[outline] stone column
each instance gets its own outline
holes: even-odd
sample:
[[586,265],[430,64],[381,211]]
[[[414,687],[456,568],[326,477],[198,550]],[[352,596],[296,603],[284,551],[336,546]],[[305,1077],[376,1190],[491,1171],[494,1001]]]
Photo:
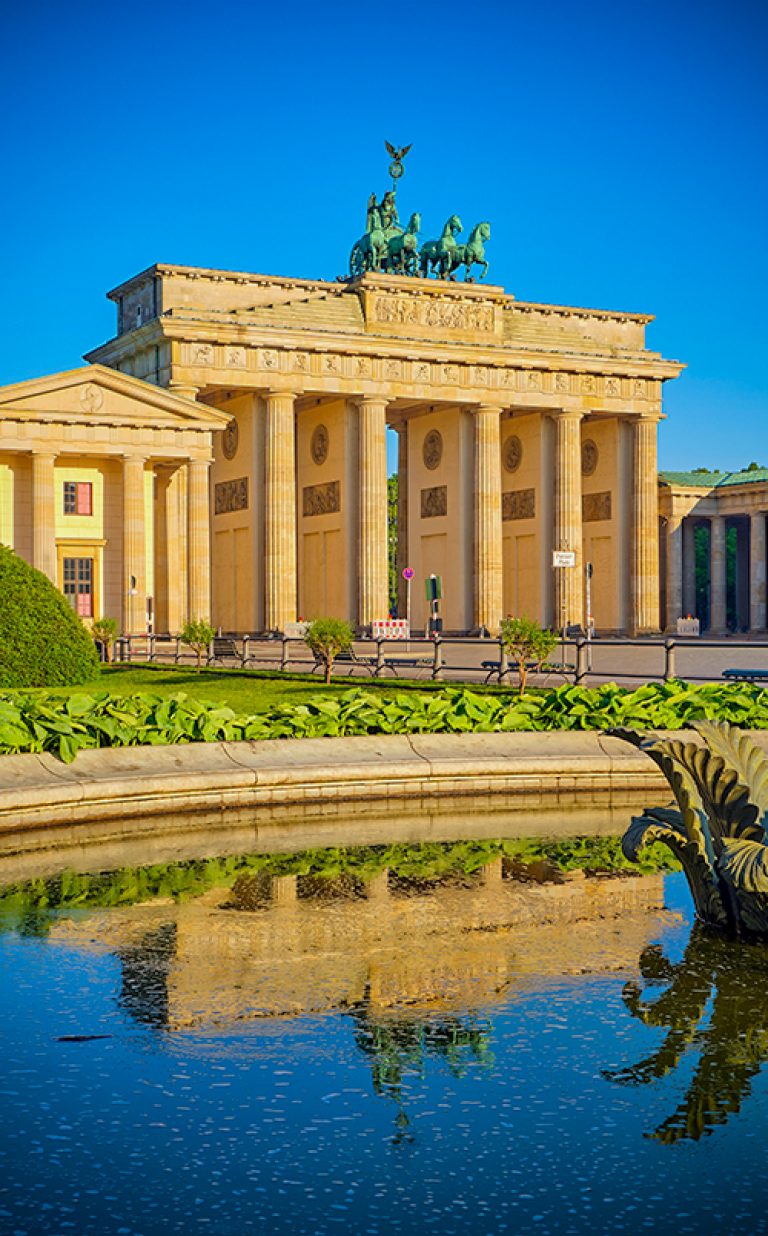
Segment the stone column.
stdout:
[[146,542],[145,519],[145,458],[140,456],[125,456],[123,462],[123,591],[125,599],[123,618],[123,629],[126,634],[143,634],[146,629]]
[[45,574],[53,583],[57,584],[57,562],[55,533],[56,521],[56,497],[54,467],[56,457],[55,453],[34,451],[32,455],[32,511],[33,533],[33,566]]
[[762,512],[753,512],[750,517],[750,631],[764,631],[768,622],[766,582],[766,514]]
[[373,620],[386,619],[389,611],[388,598],[387,492],[386,449],[386,400],[367,397],[359,400],[359,468],[360,480],[359,503],[359,578],[358,623],[360,627],[368,626]]
[[490,405],[481,405],[473,409],[474,431],[474,592],[473,627],[482,633],[486,630],[495,636],[498,632],[503,612],[500,425],[501,408]]
[[683,571],[683,522],[681,517],[673,514],[669,516],[666,526],[666,630],[674,633],[677,628],[677,619],[682,617]]
[[397,578],[398,616],[405,619],[407,611],[407,583],[401,574],[408,564],[408,422],[404,421],[397,427],[398,439],[398,495],[396,564]]
[[695,568],[696,564],[695,543],[695,521],[689,517],[683,519],[682,529],[683,545],[683,576],[682,595],[684,616],[696,617],[696,579]]
[[210,589],[210,503],[208,479],[210,460],[193,460],[188,462],[187,521],[188,587],[188,610],[190,620],[210,621],[211,606]]
[[660,619],[659,584],[657,442],[657,419],[653,417],[639,417],[633,424],[633,483],[632,562],[630,627],[633,635],[658,631]]
[[583,625],[582,499],[581,486],[581,439],[580,430],[582,412],[560,412],[554,418],[555,430],[554,523],[553,550],[570,551],[576,553],[576,563],[574,567],[553,568],[554,582],[554,621],[560,630],[569,625]]
[[270,631],[284,631],[287,623],[296,621],[297,611],[295,433],[295,395],[291,392],[268,392],[265,397],[266,418],[265,465],[265,628]]
[[726,604],[726,529],[724,516],[713,516],[710,521],[710,628],[713,634],[723,634],[726,630],[727,613]]
[[167,583],[166,582],[167,598],[166,607],[169,634],[177,634],[188,618],[189,571],[187,497],[188,479],[186,466],[179,466],[168,476],[164,492],[165,510]]

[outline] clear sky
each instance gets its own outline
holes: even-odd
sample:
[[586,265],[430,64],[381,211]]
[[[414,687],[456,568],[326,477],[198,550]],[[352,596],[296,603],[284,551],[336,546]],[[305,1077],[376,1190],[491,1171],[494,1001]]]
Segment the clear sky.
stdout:
[[768,375],[764,297],[768,274],[766,136],[768,129],[768,6],[764,0],[651,0],[647,3],[568,2],[387,5],[205,2],[109,4],[0,0],[0,109],[4,171],[0,203],[4,295],[0,304],[0,383],[76,366],[83,352],[114,334],[114,311],[103,293],[156,260],[325,279],[345,272],[350,246],[364,229],[366,199],[389,185],[383,140],[414,144],[398,194],[401,216],[420,209],[426,239],[456,210],[468,227],[485,218],[492,223],[489,278],[520,299],[654,313],[648,346],[689,365],[682,378],[667,385],[660,466],[735,469],[754,459],[768,464]]

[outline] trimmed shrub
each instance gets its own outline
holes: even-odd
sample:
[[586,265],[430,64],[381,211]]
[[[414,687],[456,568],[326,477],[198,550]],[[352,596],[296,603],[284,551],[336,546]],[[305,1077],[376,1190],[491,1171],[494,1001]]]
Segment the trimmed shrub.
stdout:
[[7,547],[0,545],[0,687],[37,687],[79,684],[96,678],[99,672],[98,655],[89,632],[63,596],[44,574],[32,567]]

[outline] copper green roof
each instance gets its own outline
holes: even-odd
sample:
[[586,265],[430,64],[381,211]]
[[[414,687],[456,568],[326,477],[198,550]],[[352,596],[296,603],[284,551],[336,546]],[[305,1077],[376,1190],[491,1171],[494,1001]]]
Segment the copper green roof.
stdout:
[[659,481],[663,484],[682,487],[695,487],[714,488],[759,482],[768,482],[768,468],[755,469],[731,472],[663,471],[659,473]]

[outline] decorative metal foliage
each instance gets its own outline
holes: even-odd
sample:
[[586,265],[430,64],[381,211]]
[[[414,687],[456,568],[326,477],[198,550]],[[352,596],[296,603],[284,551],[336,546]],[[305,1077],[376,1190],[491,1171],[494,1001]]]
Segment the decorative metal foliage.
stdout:
[[705,744],[678,740],[656,740],[630,730],[617,729],[610,732],[646,752],[663,772],[672,789],[678,808],[651,808],[632,820],[621,845],[629,860],[636,860],[641,846],[656,840],[665,842],[681,862],[689,882],[698,916],[704,922],[735,933],[768,937],[768,759],[748,736],[726,722],[706,721],[691,724]]

